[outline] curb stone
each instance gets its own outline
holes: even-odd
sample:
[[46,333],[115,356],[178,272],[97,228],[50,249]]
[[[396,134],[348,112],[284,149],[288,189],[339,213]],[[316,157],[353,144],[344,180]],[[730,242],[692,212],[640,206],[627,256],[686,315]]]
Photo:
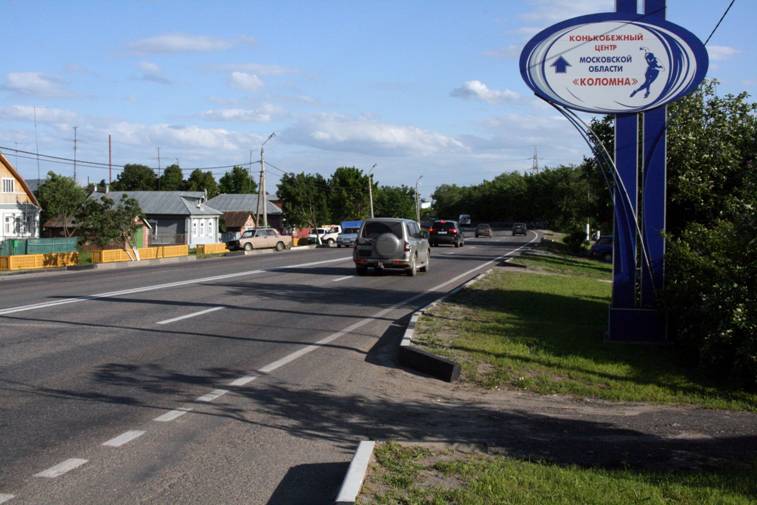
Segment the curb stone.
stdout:
[[372,458],[375,445],[375,441],[360,441],[348,469],[335,502],[335,505],[350,505],[354,504],[360,491],[368,469],[369,464]]

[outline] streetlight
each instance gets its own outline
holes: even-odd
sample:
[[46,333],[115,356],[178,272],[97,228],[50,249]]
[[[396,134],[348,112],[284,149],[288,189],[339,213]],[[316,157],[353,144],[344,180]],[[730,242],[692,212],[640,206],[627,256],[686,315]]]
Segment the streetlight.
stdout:
[[264,154],[264,145],[275,136],[275,132],[272,132],[265,141],[261,144],[260,153],[260,185],[257,205],[258,207],[256,226],[259,226],[259,218],[262,208],[263,222],[263,227],[268,227],[267,211],[265,175]]
[[420,209],[419,188],[418,190],[420,180],[424,177],[422,175],[417,178],[415,185],[416,213],[416,219],[419,224],[420,222]]
[[369,190],[370,212],[370,217],[374,219],[374,210],[372,192],[372,184],[373,180],[372,177],[374,168],[378,165],[375,163],[371,166],[369,174]]

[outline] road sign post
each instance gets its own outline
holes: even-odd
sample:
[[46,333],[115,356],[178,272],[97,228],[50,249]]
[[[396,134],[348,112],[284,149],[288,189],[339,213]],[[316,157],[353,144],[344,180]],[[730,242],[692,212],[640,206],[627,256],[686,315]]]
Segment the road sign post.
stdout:
[[666,104],[691,93],[706,75],[708,59],[705,47],[692,33],[665,20],[666,0],[644,0],[644,13],[637,13],[637,0],[616,0],[616,12],[589,15],[563,21],[542,31],[527,43],[520,57],[521,74],[528,86],[541,98],[558,107],[586,112],[615,115],[615,147],[613,172],[614,196],[613,290],[609,318],[608,339],[614,341],[663,341],[667,339],[663,313],[659,309],[658,296],[664,285],[666,170]]

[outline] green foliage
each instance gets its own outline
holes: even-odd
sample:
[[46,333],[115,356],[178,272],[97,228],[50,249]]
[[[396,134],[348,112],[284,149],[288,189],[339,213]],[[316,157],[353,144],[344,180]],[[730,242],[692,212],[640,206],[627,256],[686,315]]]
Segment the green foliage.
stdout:
[[158,186],[161,191],[177,191],[182,189],[184,183],[182,171],[178,164],[172,164],[165,168],[158,182]]
[[307,174],[303,172],[298,174],[289,173],[282,176],[277,188],[277,193],[284,203],[284,216],[290,225],[301,227],[311,227],[330,222],[332,216],[330,206],[330,190],[328,181],[319,174]]
[[335,171],[329,181],[330,197],[330,206],[333,219],[339,221],[347,219],[364,218],[369,216],[369,196],[368,192],[369,176],[364,174],[361,170],[354,167],[339,167]]
[[156,189],[157,185],[157,177],[152,168],[139,164],[127,164],[112,185],[112,189],[118,191],[151,191]]
[[121,200],[117,203],[107,196],[99,198],[88,198],[77,214],[78,226],[82,241],[94,243],[100,247],[105,247],[113,243],[120,243],[126,250],[132,243],[137,227],[136,219],[141,215],[141,210],[137,201],[123,194]]
[[184,185],[184,189],[188,191],[207,191],[208,198],[212,198],[219,194],[218,186],[212,173],[209,171],[204,172],[199,169],[195,169],[191,173]]
[[377,188],[374,192],[374,215],[381,217],[389,217],[415,219],[416,214],[415,189],[402,184],[402,186],[382,186]]
[[87,199],[87,195],[84,189],[79,186],[73,179],[65,176],[59,175],[53,172],[49,172],[46,179],[39,187],[37,191],[37,196],[42,209],[42,223],[50,218],[60,216],[63,220],[64,236],[69,237],[73,234],[74,230],[68,228],[68,223],[76,214]]
[[249,170],[242,166],[237,165],[233,167],[231,171],[224,174],[219,181],[219,188],[221,193],[246,194],[257,193],[257,185],[251,176]]

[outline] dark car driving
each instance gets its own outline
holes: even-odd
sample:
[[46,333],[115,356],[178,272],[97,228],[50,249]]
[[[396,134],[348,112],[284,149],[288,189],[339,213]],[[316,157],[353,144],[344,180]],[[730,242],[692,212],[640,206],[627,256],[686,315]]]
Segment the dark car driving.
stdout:
[[525,223],[514,223],[513,226],[512,230],[512,234],[513,236],[518,235],[527,235],[527,227]]
[[478,237],[484,236],[489,237],[493,236],[492,235],[492,229],[490,225],[488,224],[478,224],[475,231],[475,236]]
[[456,247],[460,247],[464,246],[464,238],[462,230],[456,221],[442,220],[434,221],[433,227],[429,231],[429,241],[432,246],[437,246],[440,244],[451,244]]
[[590,256],[594,258],[600,259],[606,262],[612,262],[613,246],[613,237],[610,235],[603,235],[590,247]]

